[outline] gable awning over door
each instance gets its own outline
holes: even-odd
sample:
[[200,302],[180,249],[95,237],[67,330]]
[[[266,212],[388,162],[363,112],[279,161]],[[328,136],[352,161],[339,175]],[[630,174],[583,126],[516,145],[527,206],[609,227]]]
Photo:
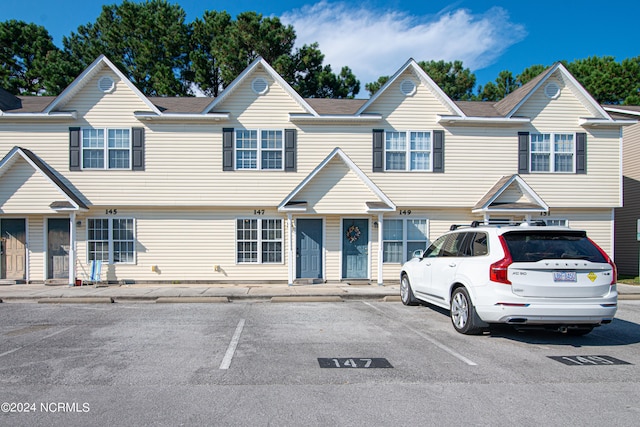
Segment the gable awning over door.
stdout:
[[545,212],[549,212],[549,207],[519,175],[515,174],[514,175],[502,177],[485,195],[472,209],[472,213],[480,213],[489,214],[494,213],[507,214],[511,213],[528,214]]
[[88,210],[87,206],[80,196],[66,184],[63,181],[55,171],[30,150],[15,146],[0,162],[0,213],[48,213],[66,211],[77,211]]
[[396,211],[396,206],[362,171],[340,148],[336,148],[283,200],[277,209],[282,212],[299,212],[325,214],[366,214]]

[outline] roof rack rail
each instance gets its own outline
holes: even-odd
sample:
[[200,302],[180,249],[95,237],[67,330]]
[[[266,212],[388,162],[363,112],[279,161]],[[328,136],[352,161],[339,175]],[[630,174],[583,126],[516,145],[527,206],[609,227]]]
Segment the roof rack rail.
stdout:
[[542,220],[528,221],[530,222],[524,221],[498,222],[489,222],[474,220],[469,225],[457,224],[451,224],[449,231],[454,231],[460,228],[465,227],[476,228],[482,225],[499,227],[504,226],[547,226],[546,222]]

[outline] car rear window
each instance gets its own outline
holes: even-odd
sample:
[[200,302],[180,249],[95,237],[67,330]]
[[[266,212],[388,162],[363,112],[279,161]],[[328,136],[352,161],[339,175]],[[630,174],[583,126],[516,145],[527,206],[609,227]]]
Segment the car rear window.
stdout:
[[599,249],[586,237],[586,233],[582,231],[571,231],[567,230],[559,231],[538,231],[528,230],[526,231],[519,231],[507,232],[502,235],[505,240],[512,258],[514,262],[536,262],[545,259],[577,259],[600,263],[606,263],[607,261]]

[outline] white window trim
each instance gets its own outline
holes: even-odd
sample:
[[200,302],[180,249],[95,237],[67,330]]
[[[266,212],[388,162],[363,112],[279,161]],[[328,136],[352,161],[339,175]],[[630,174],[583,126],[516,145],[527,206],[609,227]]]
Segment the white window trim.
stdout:
[[[536,132],[529,135],[529,171],[533,174],[576,174],[576,163],[577,159],[576,148],[577,133],[573,132]],[[555,151],[555,135],[573,135],[573,149],[571,152],[573,158],[571,171],[555,171],[555,154],[560,154]],[[550,135],[550,152],[543,152],[539,151],[535,152],[532,149],[532,134],[543,135],[547,134]],[[534,153],[543,154],[549,154],[550,158],[549,167],[549,171],[534,171],[533,168],[533,161],[532,161]],[[570,152],[560,152],[567,154]]]
[[[385,240],[383,235],[382,243],[383,247],[383,264],[398,264],[402,265],[408,257],[408,242],[417,242],[417,240],[408,241],[408,232],[407,221],[425,220],[425,250],[428,246],[429,242],[429,232],[430,222],[428,218],[422,217],[412,217],[408,218],[402,217],[389,217],[384,219],[384,221],[389,220],[401,220],[403,223],[402,250],[401,262],[384,261],[384,242],[396,242],[399,240]],[[383,225],[383,231],[384,229],[384,223]]]
[[569,227],[569,221],[567,218],[559,217],[541,217],[540,219],[546,223],[548,221],[564,221],[564,225],[560,225],[560,226]]
[[[285,261],[285,250],[284,221],[282,218],[274,217],[266,217],[262,218],[250,217],[238,217],[234,219],[235,241],[235,265],[284,265]],[[257,233],[257,262],[241,261],[238,260],[238,227],[237,222],[240,220],[256,220],[258,224]],[[262,243],[264,242],[262,238],[262,232],[263,228],[262,223],[270,220],[276,220],[280,221],[280,240],[281,245],[280,252],[281,262],[267,262],[263,261]],[[269,242],[277,242],[278,240],[266,240]],[[243,240],[247,242],[252,240]]]
[[[434,143],[434,134],[433,130],[385,130],[383,144],[384,142],[384,172],[388,172],[392,173],[397,172],[409,172],[416,173],[433,172],[434,151],[433,147]],[[397,170],[395,169],[388,169],[387,164],[387,152],[402,152],[399,150],[387,150],[386,143],[387,138],[386,137],[388,133],[404,133],[405,135],[406,146],[405,151],[405,168]],[[411,150],[411,133],[430,133],[431,149],[429,150]],[[429,164],[427,169],[411,169],[411,152],[427,152],[430,154],[429,159]]]
[[[256,129],[243,129],[235,129],[233,133],[234,163],[234,170],[243,171],[285,171],[285,130],[283,129],[260,128]],[[257,145],[256,152],[257,150],[256,168],[238,168],[237,155],[238,150],[237,143],[237,131],[257,131]],[[282,160],[281,168],[275,169],[270,168],[264,169],[262,167],[262,155],[263,151],[279,151],[274,149],[262,149],[262,131],[280,132],[282,137],[282,146],[280,150],[281,154],[281,162]],[[239,149],[242,151],[253,151],[248,149]]]
[[[137,264],[137,252],[136,248],[137,240],[137,232],[136,234],[137,226],[136,219],[131,217],[108,217],[101,216],[97,217],[88,217],[86,221],[86,236],[85,241],[87,246],[86,249],[86,260],[88,265],[91,261],[90,258],[89,241],[89,220],[108,220],[108,261],[102,261],[109,265],[114,264],[133,265]],[[133,220],[133,260],[129,262],[114,261],[114,250],[113,227],[113,220]]]
[[[80,163],[81,165],[81,169],[89,171],[94,170],[132,170],[133,144],[133,129],[130,127],[85,127],[81,129],[80,141],[81,155]],[[129,166],[126,168],[109,168],[109,155],[108,138],[109,130],[129,130]],[[103,130],[104,132],[103,150],[104,156],[103,158],[104,162],[102,168],[90,168],[84,166],[84,155],[85,151],[99,150],[89,148],[85,149],[83,141],[84,139],[84,132],[91,130]],[[119,148],[114,150],[125,150],[123,149]]]

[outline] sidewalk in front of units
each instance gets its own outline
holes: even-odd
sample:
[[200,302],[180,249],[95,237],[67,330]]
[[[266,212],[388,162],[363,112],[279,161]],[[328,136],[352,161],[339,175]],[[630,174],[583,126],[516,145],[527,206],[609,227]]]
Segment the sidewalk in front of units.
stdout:
[[268,300],[274,302],[296,301],[303,302],[322,302],[341,301],[350,299],[399,300],[399,284],[383,286],[373,284],[359,285],[350,285],[346,283],[331,284],[298,285],[290,286],[283,284],[225,284],[208,283],[204,284],[135,284],[99,286],[94,285],[84,286],[51,286],[40,284],[20,284],[0,286],[0,302],[36,302],[41,303],[84,302],[88,303],[137,302],[153,302],[157,303],[168,302],[230,302],[240,300]]
[[[196,302],[200,303],[257,300],[276,302],[333,302],[356,299],[400,301],[398,284],[380,286],[375,284],[351,285],[346,283],[332,284],[299,285],[289,286],[285,284],[224,284],[208,283],[206,284],[139,284],[96,286],[49,286],[41,284],[20,284],[0,286],[0,302],[69,303],[112,303],[116,302],[183,303]],[[640,285],[617,284],[620,299],[640,299]]]

